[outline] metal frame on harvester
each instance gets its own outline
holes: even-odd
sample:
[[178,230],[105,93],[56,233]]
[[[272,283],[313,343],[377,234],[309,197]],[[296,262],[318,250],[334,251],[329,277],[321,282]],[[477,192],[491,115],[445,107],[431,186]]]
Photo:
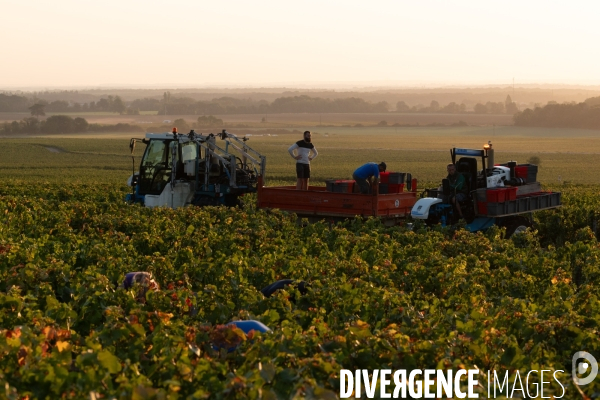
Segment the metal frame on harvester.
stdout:
[[[189,134],[180,134],[176,132],[159,134],[147,133],[145,138],[131,138],[130,148],[134,170],[129,182],[133,189],[126,199],[131,202],[140,203],[150,207],[159,206],[177,207],[187,205],[217,205],[221,204],[231,206],[239,204],[239,196],[257,191],[258,177],[264,183],[266,168],[266,157],[248,146],[246,137],[241,139],[225,130],[216,135],[212,134],[204,135],[191,130]],[[161,169],[170,169],[170,178],[167,184],[170,188],[170,200],[168,194],[163,193],[167,188],[163,188],[160,194],[148,192],[141,188],[140,178],[151,142],[159,140],[167,142],[166,146],[173,142],[178,144],[171,147],[170,166],[166,165]],[[135,162],[134,151],[136,142],[142,142],[147,146],[143,156],[139,171],[135,171]],[[194,143],[196,148],[195,158],[182,162],[182,146],[188,143]],[[183,196],[176,199],[177,190],[182,191],[183,184],[186,188]],[[216,137],[226,142],[224,148],[216,143]],[[211,167],[217,166],[218,171],[216,178]],[[183,172],[177,168],[184,168]]]

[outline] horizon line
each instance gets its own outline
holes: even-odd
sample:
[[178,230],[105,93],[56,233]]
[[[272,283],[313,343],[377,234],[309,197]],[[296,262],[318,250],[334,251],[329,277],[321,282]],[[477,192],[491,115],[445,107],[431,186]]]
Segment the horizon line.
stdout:
[[211,84],[193,84],[171,83],[145,84],[115,84],[79,85],[4,85],[0,84],[0,91],[19,91],[23,92],[40,91],[79,90],[110,90],[114,89],[147,90],[153,90],[160,89],[164,90],[195,89],[202,90],[269,89],[292,90],[296,89],[307,90],[340,90],[349,91],[356,90],[360,91],[371,90],[390,90],[417,89],[421,90],[444,89],[507,88],[571,89],[582,88],[580,89],[600,90],[600,82],[588,83],[546,82],[535,82],[520,82],[519,84],[505,83],[443,83],[427,82],[419,83],[415,82],[411,84],[405,83],[363,82],[352,83],[347,82],[331,83],[276,83],[254,84],[229,84],[225,83]]

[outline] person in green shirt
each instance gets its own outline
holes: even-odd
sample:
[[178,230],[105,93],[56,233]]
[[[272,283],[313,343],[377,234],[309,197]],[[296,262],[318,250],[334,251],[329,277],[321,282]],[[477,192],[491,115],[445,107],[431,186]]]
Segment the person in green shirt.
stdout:
[[467,197],[466,190],[466,186],[465,179],[463,175],[457,172],[455,164],[447,164],[447,170],[448,174],[447,179],[450,187],[452,191],[450,201],[454,206],[458,213],[460,218],[464,218],[460,207],[460,203],[466,201]]

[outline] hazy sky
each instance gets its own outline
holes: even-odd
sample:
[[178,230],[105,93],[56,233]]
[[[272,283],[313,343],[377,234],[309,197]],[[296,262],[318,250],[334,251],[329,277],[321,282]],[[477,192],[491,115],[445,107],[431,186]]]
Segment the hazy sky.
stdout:
[[54,87],[112,85],[184,85],[188,86],[338,84],[356,85],[405,84],[458,84],[511,83],[514,76],[516,84],[534,82],[600,84],[600,29],[598,25],[600,2],[500,1],[301,1],[131,0],[28,0],[0,0],[0,87]]

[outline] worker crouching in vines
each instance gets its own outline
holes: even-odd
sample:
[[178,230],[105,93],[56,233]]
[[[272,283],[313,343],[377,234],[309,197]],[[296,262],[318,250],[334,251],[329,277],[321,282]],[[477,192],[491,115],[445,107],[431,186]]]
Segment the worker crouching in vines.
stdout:
[[153,290],[157,291],[161,289],[160,288],[157,282],[152,278],[152,274],[147,272],[131,272],[126,274],[125,278],[120,287],[126,290],[136,286],[138,287],[138,291],[136,297],[137,300],[141,302],[145,302],[145,297],[148,290]]

